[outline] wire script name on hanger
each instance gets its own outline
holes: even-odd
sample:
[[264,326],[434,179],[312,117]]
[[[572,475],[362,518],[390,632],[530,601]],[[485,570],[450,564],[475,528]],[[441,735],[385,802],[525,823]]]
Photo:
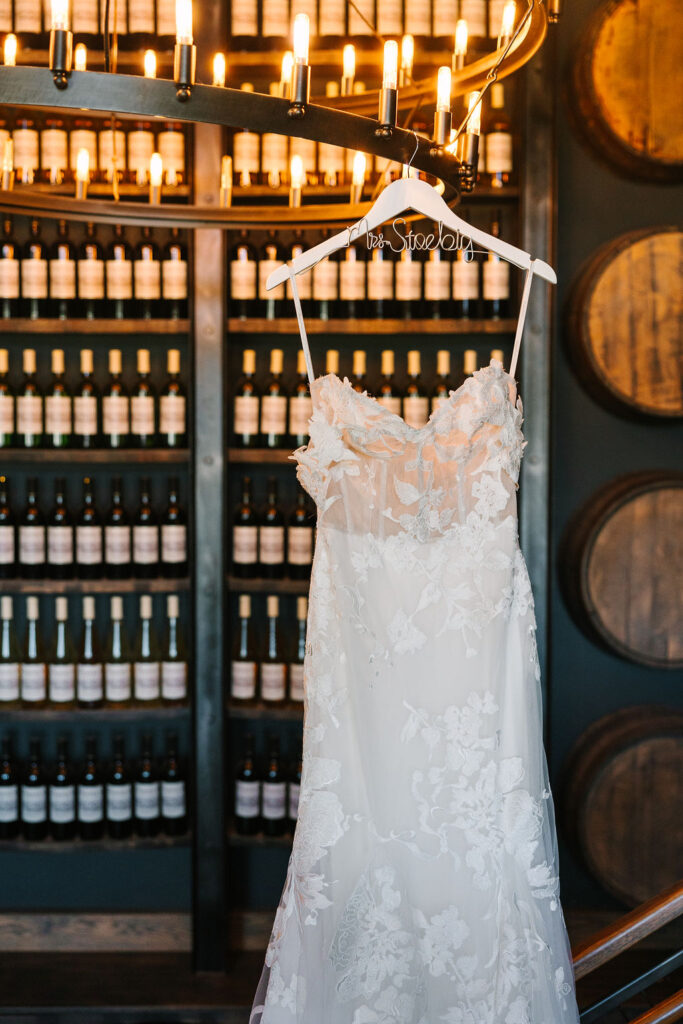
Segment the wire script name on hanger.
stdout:
[[459,231],[453,232],[445,228],[442,222],[437,223],[438,232],[414,232],[403,217],[394,219],[391,226],[396,239],[393,240],[382,232],[372,232],[363,218],[355,225],[348,229],[347,247],[365,232],[367,249],[383,249],[387,248],[396,253],[406,250],[415,251],[427,251],[439,248],[449,252],[458,250],[463,252],[463,257],[466,262],[472,261],[476,253],[486,251],[475,249],[471,239]]

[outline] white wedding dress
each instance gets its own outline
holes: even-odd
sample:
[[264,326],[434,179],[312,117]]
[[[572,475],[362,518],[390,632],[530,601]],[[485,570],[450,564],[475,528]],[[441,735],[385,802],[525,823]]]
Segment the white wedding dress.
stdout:
[[299,813],[287,875],[250,1017],[253,1024],[577,1024],[578,1016],[570,948],[560,901],[554,810],[542,737],[542,704],[533,597],[526,565],[519,545],[516,492],[523,449],[523,408],[512,378],[496,359],[465,381],[419,430],[333,374],[314,379],[310,443],[296,452],[299,480],[317,503],[318,529],[311,583],[305,668],[304,754]]

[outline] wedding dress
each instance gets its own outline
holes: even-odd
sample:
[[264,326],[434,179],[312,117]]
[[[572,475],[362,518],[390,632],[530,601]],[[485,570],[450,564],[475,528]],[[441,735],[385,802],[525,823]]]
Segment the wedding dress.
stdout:
[[299,812],[288,869],[250,1016],[250,1024],[572,1024],[579,1020],[570,947],[560,900],[555,816],[542,735],[542,700],[532,588],[519,542],[516,493],[523,450],[523,408],[512,377],[495,358],[455,390],[419,429],[331,373],[311,381],[313,406],[309,443],[295,452],[298,479],[316,502],[318,522],[309,604],[302,775]]

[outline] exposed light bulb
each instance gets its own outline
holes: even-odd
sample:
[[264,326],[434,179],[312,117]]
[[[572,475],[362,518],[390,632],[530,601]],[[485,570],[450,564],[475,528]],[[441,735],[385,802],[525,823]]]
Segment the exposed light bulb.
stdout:
[[449,112],[451,103],[451,69],[447,66],[443,66],[439,68],[437,79],[437,95],[436,110],[439,111]]
[[512,35],[516,18],[516,5],[515,0],[508,0],[504,6],[501,21],[500,33],[498,43],[498,48],[506,46]]
[[290,166],[290,181],[292,189],[301,189],[304,183],[305,177],[302,156],[299,154],[295,154],[291,157]]
[[193,32],[192,23],[193,19],[192,0],[176,0],[176,40],[178,44],[192,45],[193,41]]
[[466,54],[468,46],[468,22],[464,19],[459,19],[456,24],[455,39],[455,55],[464,57]]
[[149,169],[150,185],[153,187],[160,188],[162,183],[163,175],[163,161],[160,153],[156,152],[151,155],[150,160],[150,171]]
[[355,153],[353,161],[352,178],[352,182],[354,186],[361,186],[364,184],[366,168],[366,155],[362,152],[359,151]]
[[[402,37],[401,44],[401,68],[409,74],[412,72],[414,57],[414,38],[412,34],[406,34]],[[385,45],[385,68],[386,66],[386,43]]]
[[86,71],[87,67],[87,49],[84,43],[78,43],[74,50],[74,69],[77,71]]
[[281,84],[286,84],[288,87],[291,81],[294,60],[293,51],[289,50],[283,54],[281,65]]
[[383,74],[383,89],[391,89],[396,90],[398,87],[398,43],[394,40],[386,40],[384,47]]
[[144,77],[152,79],[156,78],[157,66],[157,60],[155,51],[151,49],[147,49],[144,53],[143,59]]
[[89,179],[89,168],[90,156],[89,151],[85,148],[78,149],[76,165],[76,180],[87,183]]
[[346,78],[353,78],[355,74],[356,63],[355,54],[355,46],[352,44],[346,44],[343,48],[343,76]]
[[233,172],[233,163],[231,155],[223,155],[221,163],[220,186],[219,202],[221,207],[225,208],[231,206],[232,202]]
[[293,32],[293,45],[294,57],[296,64],[308,65],[310,27],[308,14],[304,13],[298,13],[294,19]]
[[18,46],[17,36],[11,33],[6,36],[4,43],[4,52],[3,57],[5,66],[16,66],[16,61]]
[[469,94],[468,101],[468,110],[469,118],[466,127],[467,132],[474,135],[479,135],[481,128],[481,112],[480,91],[474,91]]
[[52,30],[68,30],[69,26],[69,0],[52,0],[51,5],[51,26]]
[[221,52],[219,52],[214,55],[213,62],[213,86],[224,87],[226,82],[227,67],[226,56]]

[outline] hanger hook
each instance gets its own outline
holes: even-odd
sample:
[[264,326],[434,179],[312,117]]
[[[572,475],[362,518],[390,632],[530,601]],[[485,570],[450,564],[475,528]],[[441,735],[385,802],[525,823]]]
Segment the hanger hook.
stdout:
[[407,166],[408,172],[410,169],[414,158],[417,154],[419,147],[419,139],[416,132],[412,128],[411,130],[415,140],[415,148],[410,158],[410,160]]

